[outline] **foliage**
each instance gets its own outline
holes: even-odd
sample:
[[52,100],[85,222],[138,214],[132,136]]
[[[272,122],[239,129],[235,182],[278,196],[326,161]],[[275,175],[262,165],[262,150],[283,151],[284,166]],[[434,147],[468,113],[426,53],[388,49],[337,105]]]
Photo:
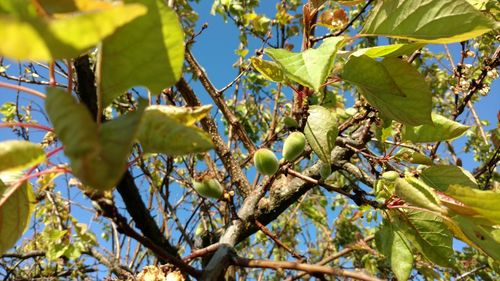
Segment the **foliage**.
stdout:
[[[218,51],[205,49],[211,39],[204,33],[212,28],[198,20],[207,9],[201,1],[73,0],[61,4],[54,0],[13,0],[0,2],[0,85],[1,91],[0,194],[0,272],[4,279],[69,278],[102,278],[102,272],[121,280],[152,275],[162,278],[213,280],[227,279],[288,280],[329,275],[362,280],[495,279],[500,269],[500,176],[496,170],[500,159],[500,116],[486,116],[480,111],[495,92],[489,90],[499,73],[500,57],[498,22],[500,7],[495,0],[273,1],[213,0],[210,12],[237,30],[234,68],[238,74],[212,73],[212,66],[198,62]],[[221,78],[227,86],[215,88]]]

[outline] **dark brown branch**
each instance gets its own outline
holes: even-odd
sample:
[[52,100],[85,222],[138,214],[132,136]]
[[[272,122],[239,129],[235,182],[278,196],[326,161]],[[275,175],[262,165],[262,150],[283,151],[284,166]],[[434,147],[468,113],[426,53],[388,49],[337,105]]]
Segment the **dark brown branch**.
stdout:
[[[243,194],[245,197],[250,191],[251,187],[248,181],[238,163],[233,157],[231,152],[220,135],[219,134],[218,128],[215,122],[212,118],[208,116],[201,120],[201,124],[204,130],[210,135],[215,147],[215,151],[220,158],[226,170],[229,174],[233,185],[237,187]],[[177,88],[189,106],[200,106],[201,103],[192,89],[182,77],[176,85]]]
[[288,246],[278,239],[278,237],[274,234],[264,225],[257,220],[255,220],[255,223],[260,230],[270,238],[277,244],[284,249],[301,262],[305,261],[304,260],[304,257],[295,252],[292,248]]
[[194,70],[194,72],[200,80],[201,83],[216,105],[222,113],[227,120],[229,124],[234,130],[239,139],[240,139],[247,150],[252,153],[256,150],[255,146],[248,136],[245,130],[238,119],[229,108],[226,103],[221,92],[216,89],[209,79],[206,73],[196,60],[188,48],[185,53],[186,60],[189,64]]
[[[153,243],[157,246],[164,248],[170,254],[178,259],[181,259],[177,251],[162,234],[158,226],[152,217],[150,211],[146,207],[143,202],[133,177],[129,171],[126,171],[123,177],[117,186],[117,190],[120,194],[130,215],[143,234]],[[77,87],[77,94],[84,105],[88,108],[92,115],[97,118],[98,114],[97,99],[95,83],[95,77],[90,67],[89,58],[85,55],[75,60],[75,68],[78,82]],[[162,260],[163,263],[168,260]]]

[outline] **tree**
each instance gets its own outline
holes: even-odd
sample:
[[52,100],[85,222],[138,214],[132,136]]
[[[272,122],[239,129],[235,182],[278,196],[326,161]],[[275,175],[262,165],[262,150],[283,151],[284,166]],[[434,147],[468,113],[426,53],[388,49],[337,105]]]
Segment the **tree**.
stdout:
[[227,85],[218,89],[211,78],[218,73],[207,73],[192,50],[207,43],[204,33],[209,27],[198,20],[199,1],[128,0],[124,1],[78,0],[61,2],[48,0],[13,0],[0,2],[0,69],[2,141],[0,145],[0,271],[4,279],[23,280],[46,278],[145,280],[145,276],[208,280],[356,279],[360,280],[409,279],[494,279],[500,268],[500,176],[496,170],[500,157],[500,128],[494,116],[475,108],[491,109],[492,83],[498,76],[499,57],[498,4],[495,0],[275,1],[213,1],[212,13],[238,29],[237,74],[223,73]]

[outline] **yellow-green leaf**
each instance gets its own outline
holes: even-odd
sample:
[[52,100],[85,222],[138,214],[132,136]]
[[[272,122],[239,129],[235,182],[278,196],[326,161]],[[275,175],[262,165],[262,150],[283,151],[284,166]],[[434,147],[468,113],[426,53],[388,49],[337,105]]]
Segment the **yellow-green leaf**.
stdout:
[[469,126],[466,126],[435,113],[432,113],[432,118],[433,124],[427,124],[419,126],[410,126],[404,125],[402,132],[402,138],[405,140],[415,142],[432,142],[439,141],[452,140],[459,137],[465,133],[469,128]]
[[441,43],[443,44],[464,41],[481,35],[489,31],[494,27],[494,23],[475,9],[465,0],[386,0],[382,1],[378,1],[361,32],[364,36],[383,36],[408,39],[428,43]]
[[[32,212],[34,208],[35,197],[31,185],[26,181],[16,189],[0,207],[0,255],[4,253],[9,249],[14,246],[16,242],[22,235],[29,225]],[[7,192],[14,187],[21,175],[8,172],[0,173],[0,199],[3,199]]]
[[[129,5],[115,5],[107,9],[98,10],[60,15],[53,18],[37,16],[26,11],[19,11],[21,5],[14,5],[8,9],[9,14],[0,13],[0,37],[4,40],[0,46],[0,55],[19,60],[50,60],[75,57],[95,46],[103,39],[113,33],[117,27],[124,25],[139,16],[146,13],[146,8],[138,3]],[[26,6],[31,6],[31,1],[24,1]]]
[[176,13],[161,0],[126,0],[125,3],[140,3],[146,5],[149,13],[136,19],[130,23],[120,28],[103,42],[101,68],[101,90],[103,106],[107,105],[130,88],[136,86],[145,86],[154,95],[160,94],[162,90],[171,86],[177,82],[181,76],[182,67],[184,59],[184,34]]
[[20,141],[14,140],[12,141],[8,141],[0,142],[0,172],[8,170],[10,171],[21,170],[28,167],[41,163],[45,160],[45,153],[41,146],[37,144],[26,141]]
[[413,268],[414,258],[410,242],[406,238],[401,230],[396,228],[388,221],[384,220],[383,224],[375,235],[375,239],[377,247],[380,251],[390,262],[392,270],[398,281],[404,281],[408,279]]
[[308,142],[312,149],[324,163],[331,163],[331,153],[335,145],[335,143],[338,133],[338,125],[336,115],[333,111],[324,107],[316,105],[314,105],[309,108],[307,121],[304,130],[304,134]]
[[265,49],[265,53],[271,57],[277,64],[281,66],[286,78],[313,89],[319,91],[326,79],[330,74],[333,68],[337,51],[344,43],[345,37],[333,37],[324,40],[320,47],[316,49],[309,49],[303,52],[297,53],[291,52],[285,49]]
[[279,83],[284,81],[284,75],[282,70],[280,66],[273,62],[264,60],[261,59],[256,57],[252,57],[251,60],[252,65],[265,79]]
[[500,261],[500,240],[494,234],[495,228],[489,226],[479,225],[471,218],[466,217],[458,215],[451,216],[454,223],[459,228],[453,228],[457,231],[461,231],[461,233],[455,233],[459,238],[465,235],[464,241],[474,247],[478,248],[497,261]]
[[343,79],[359,87],[361,93],[367,100],[370,104],[379,110],[382,116],[388,118],[413,126],[425,124],[432,124],[431,114],[432,104],[432,94],[423,76],[411,65],[396,58],[386,58],[379,62],[365,55],[358,56],[351,56],[345,66],[342,75]]
[[439,213],[443,211],[439,204],[438,199],[433,190],[423,182],[413,177],[407,177],[404,179],[400,178],[396,178],[395,193],[397,196],[413,206],[421,207]]
[[411,55],[415,51],[425,46],[426,45],[417,43],[415,44],[397,44],[382,46],[378,46],[367,48],[362,48],[355,51],[350,55],[355,56],[359,56],[364,55],[368,56],[372,58],[385,57],[397,57],[405,55]]
[[202,130],[192,124],[202,118],[207,114],[210,107],[194,108],[173,108],[170,106],[152,106],[147,108],[138,134],[139,141],[145,152],[156,153],[164,153],[172,156],[203,152],[207,151],[213,147],[210,136]]

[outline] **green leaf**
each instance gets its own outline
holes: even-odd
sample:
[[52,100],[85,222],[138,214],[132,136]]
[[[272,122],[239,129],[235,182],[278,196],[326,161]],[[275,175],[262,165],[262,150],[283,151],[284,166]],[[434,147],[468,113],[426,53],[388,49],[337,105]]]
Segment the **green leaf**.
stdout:
[[479,214],[491,221],[493,225],[500,225],[500,193],[494,191],[486,190],[481,190],[455,184],[451,184],[444,192],[445,194],[459,201],[468,207],[474,210]]
[[368,56],[372,58],[387,57],[399,57],[405,55],[411,55],[415,51],[425,46],[426,45],[417,43],[415,44],[395,44],[383,46],[378,46],[367,48],[362,48],[357,50],[350,55],[353,56],[359,56],[364,55]]
[[375,237],[377,247],[387,258],[390,262],[392,270],[398,280],[407,280],[409,277],[413,268],[414,259],[410,243],[399,229],[394,229],[392,225],[385,220],[380,229],[376,232]]
[[338,125],[336,115],[333,111],[321,106],[314,105],[309,108],[307,121],[304,130],[304,134],[308,142],[312,149],[324,163],[331,163],[331,151],[333,150],[338,133]]
[[[22,235],[29,225],[34,206],[35,198],[32,188],[28,181],[24,181],[8,198],[0,207],[0,255],[4,253],[9,249],[14,246],[16,242]],[[21,175],[8,172],[0,173],[0,199],[3,199],[10,190],[17,182],[20,179]]]
[[75,57],[95,46],[103,39],[113,33],[117,27],[124,25],[137,17],[146,13],[146,8],[141,4],[125,5],[113,5],[106,9],[60,15],[52,18],[37,16],[29,11],[34,10],[30,1],[21,1],[26,7],[19,5],[13,5],[7,10],[10,14],[0,13],[0,37],[4,40],[0,47],[0,54],[15,60],[50,60]]
[[437,197],[434,193],[432,189],[423,182],[413,177],[406,177],[405,179],[399,178],[396,179],[395,194],[400,198],[412,205],[424,208],[433,211],[440,213],[443,211],[439,205],[439,202]]
[[444,222],[442,218],[434,214],[427,212],[411,210],[407,210],[404,215],[398,218],[401,229],[405,235],[422,254],[430,261],[440,266],[447,267],[452,267],[450,260],[453,254],[453,250],[452,246],[453,238],[452,233]]
[[476,224],[474,219],[458,215],[451,216],[453,221],[460,229],[462,233],[457,236],[465,235],[468,240],[464,241],[476,248],[480,249],[488,255],[497,261],[500,261],[500,240],[496,237],[494,233],[496,228]]
[[394,156],[395,159],[409,162],[414,164],[431,165],[433,164],[432,160],[424,154],[409,148],[401,148]]
[[146,111],[138,134],[138,138],[145,152],[156,153],[164,153],[172,156],[203,152],[207,151],[213,147],[210,136],[202,130],[192,124],[208,114],[210,107],[205,107],[192,109],[169,106],[149,106]]
[[107,122],[99,128],[84,105],[77,103],[71,95],[60,89],[49,87],[45,106],[50,119],[54,126],[55,132],[64,145],[64,152],[71,162],[72,173],[86,185],[99,190],[107,190],[113,188],[120,179],[126,168],[127,159],[137,132],[146,102],[142,102],[137,111]]
[[281,66],[286,78],[313,89],[319,91],[326,79],[330,74],[333,68],[336,54],[338,50],[344,43],[345,37],[333,37],[324,40],[321,46],[316,49],[309,49],[303,52],[298,53],[294,53],[284,49],[265,49],[265,53],[269,55],[273,60]]
[[426,183],[430,186],[440,191],[446,191],[450,185],[455,184],[477,189],[478,187],[477,183],[473,175],[466,170],[458,166],[450,165],[436,165],[426,169],[421,173],[420,178]]
[[256,57],[252,57],[251,59],[251,63],[252,65],[265,79],[279,83],[283,82],[284,80],[284,75],[282,70],[280,66],[277,64],[273,62],[264,60],[261,59]]
[[109,104],[117,97],[121,95],[130,88],[136,86],[146,86],[153,95],[159,95],[162,90],[171,86],[180,80],[184,58],[184,34],[176,13],[161,0],[126,0],[125,3],[140,3],[146,5],[149,12],[117,30],[114,34],[104,40],[102,48],[101,67],[101,91],[103,107]]
[[352,55],[344,67],[342,75],[343,79],[359,87],[360,91],[370,104],[379,110],[382,116],[395,120],[408,125],[413,125],[432,124],[431,114],[432,104],[432,94],[423,76],[411,65],[396,58],[386,58],[379,62],[365,55],[357,57]]
[[408,39],[428,43],[442,43],[442,44],[465,41],[472,38],[479,36],[489,31],[494,27],[494,23],[471,6],[466,0],[386,0],[384,1],[378,1],[366,23],[361,33],[366,36],[383,36]]
[[415,127],[411,126],[404,126],[402,130],[402,136],[403,140],[415,142],[430,142],[450,140],[457,138],[464,134],[469,128],[469,126],[466,126],[435,113],[432,113],[432,118],[433,124],[427,124]]
[[37,144],[26,141],[20,141],[14,140],[12,141],[8,141],[0,142],[0,172],[8,170],[10,171],[21,170],[28,167],[41,163],[45,160],[45,153],[41,146]]

